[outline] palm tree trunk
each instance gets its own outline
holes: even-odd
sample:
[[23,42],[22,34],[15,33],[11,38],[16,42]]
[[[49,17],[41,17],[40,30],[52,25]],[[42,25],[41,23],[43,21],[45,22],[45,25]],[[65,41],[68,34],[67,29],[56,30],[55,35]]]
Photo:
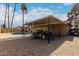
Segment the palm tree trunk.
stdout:
[[10,24],[9,15],[9,3],[7,4],[8,6],[8,30],[10,28]]
[[22,12],[22,31],[24,35],[24,12]]
[[4,23],[6,29],[6,20],[7,8],[7,2],[6,5],[5,12],[5,16]]
[[11,23],[11,29],[12,29],[14,17],[16,9],[16,4],[15,2],[14,10]]
[[22,31],[24,35],[24,14],[26,11],[26,7],[25,3],[22,3],[21,7],[22,13]]

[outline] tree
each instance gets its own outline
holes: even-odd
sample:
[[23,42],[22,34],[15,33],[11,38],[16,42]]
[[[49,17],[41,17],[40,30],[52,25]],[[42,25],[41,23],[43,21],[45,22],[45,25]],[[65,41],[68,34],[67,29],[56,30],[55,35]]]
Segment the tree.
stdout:
[[6,21],[7,9],[7,2],[6,5],[5,11],[5,15],[4,19],[5,17],[3,27],[7,28],[6,27]]
[[9,3],[7,4],[8,6],[7,5],[8,11],[8,30],[10,28],[10,24],[9,15]]
[[22,16],[22,31],[24,34],[24,14],[26,13],[27,9],[26,8],[26,4],[24,3],[21,4]]
[[11,24],[11,29],[12,29],[14,17],[16,9],[16,2],[15,4],[13,14]]

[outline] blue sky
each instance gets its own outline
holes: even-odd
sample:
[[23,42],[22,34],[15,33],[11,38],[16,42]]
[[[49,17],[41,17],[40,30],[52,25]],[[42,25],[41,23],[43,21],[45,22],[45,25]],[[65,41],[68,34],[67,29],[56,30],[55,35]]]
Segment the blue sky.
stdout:
[[[55,13],[66,13],[71,10],[74,4],[66,5],[65,5],[62,3],[38,3],[40,4],[36,3],[29,3],[31,4],[27,4],[28,11],[29,9],[30,11],[33,6],[33,8],[40,7],[45,8],[49,8],[54,11],[55,11]],[[59,12],[56,12],[57,10]]]
[[[35,20],[40,18],[44,16],[51,15],[52,15],[60,19],[60,20],[64,20],[63,21],[67,19],[67,14],[70,10],[71,12],[72,7],[73,9],[74,4],[72,3],[26,3],[27,11],[27,13],[25,15],[25,21],[27,21],[27,22]],[[17,4],[16,8],[17,6],[16,13],[14,18],[14,22],[13,26],[20,26],[21,25],[22,15],[21,8],[21,4],[22,3],[18,4]],[[1,18],[0,21],[3,21],[1,22],[0,23],[0,25],[3,24],[4,20],[5,11],[4,13],[5,9],[5,3],[1,3],[0,6],[1,10],[0,8],[0,14]],[[14,3],[10,3],[10,19],[11,19],[13,11],[14,5]],[[17,24],[17,22],[18,22],[18,23]]]
[[[74,5],[75,4],[69,3],[65,4],[67,3],[26,3],[26,5],[29,12],[32,8],[42,7],[40,8],[48,8],[52,10],[53,11],[55,12],[53,13],[66,13],[70,11]],[[20,5],[21,7],[21,4],[17,4],[17,10],[21,10]],[[14,7],[14,3],[10,3],[10,6],[13,7]],[[5,4],[4,5],[5,7]]]

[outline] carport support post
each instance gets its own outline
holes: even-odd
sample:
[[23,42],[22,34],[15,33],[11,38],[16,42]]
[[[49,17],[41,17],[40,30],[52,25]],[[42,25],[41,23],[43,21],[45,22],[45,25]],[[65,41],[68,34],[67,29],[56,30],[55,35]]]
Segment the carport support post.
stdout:
[[48,43],[50,43],[49,31],[49,29],[50,23],[49,25],[50,19],[48,17]]
[[31,33],[33,33],[33,23],[31,23]]
[[33,29],[32,31],[33,27],[33,23],[31,23],[31,32],[33,35]]
[[59,40],[60,38],[60,22],[59,24]]

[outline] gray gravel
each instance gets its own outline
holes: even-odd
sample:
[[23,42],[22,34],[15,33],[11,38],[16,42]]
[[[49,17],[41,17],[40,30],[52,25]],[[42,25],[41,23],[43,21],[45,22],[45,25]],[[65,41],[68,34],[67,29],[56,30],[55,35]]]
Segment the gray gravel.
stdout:
[[5,55],[12,56],[52,56],[57,55],[55,56],[69,55],[79,55],[79,37],[69,36],[65,36],[67,37],[61,37],[60,39],[58,38],[52,39],[48,45],[47,40],[32,39],[29,37],[23,37],[25,38],[22,37],[18,38],[20,37],[16,38],[10,38],[12,37],[5,39],[7,38],[2,38],[5,40],[0,39],[0,55],[1,55],[5,56],[3,55],[7,56]]

